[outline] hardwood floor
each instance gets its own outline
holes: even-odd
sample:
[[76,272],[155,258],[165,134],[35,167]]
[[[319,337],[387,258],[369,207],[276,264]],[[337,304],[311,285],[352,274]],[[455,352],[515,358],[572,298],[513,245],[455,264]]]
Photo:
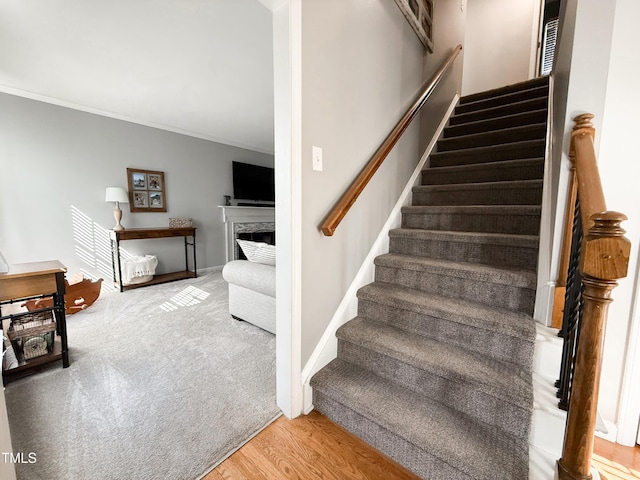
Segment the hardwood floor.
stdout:
[[626,447],[606,441],[596,437],[592,464],[600,473],[602,478],[608,480],[636,480],[640,479],[640,447],[636,445],[635,447]]
[[418,480],[419,478],[369,446],[361,440],[332,422],[318,412],[314,411],[307,415],[290,420],[283,416],[279,418],[207,475],[203,480],[287,480],[291,479],[302,480],[329,479],[336,480],[383,480]]
[[[203,480],[311,480],[320,479],[343,480],[418,480],[419,478],[314,410],[309,415],[290,420],[282,416],[255,437],[206,476]],[[601,473],[602,480],[640,480],[640,447],[625,447],[596,438],[592,465]]]

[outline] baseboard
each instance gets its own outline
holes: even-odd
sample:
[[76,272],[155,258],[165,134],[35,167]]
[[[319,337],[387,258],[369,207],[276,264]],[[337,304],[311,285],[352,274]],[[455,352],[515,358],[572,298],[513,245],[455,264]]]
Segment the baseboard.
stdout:
[[[551,476],[543,476],[542,473],[549,475],[555,467],[555,462],[561,455],[564,438],[564,432],[566,421],[566,412],[558,408],[558,401],[555,385],[560,369],[563,340],[557,336],[557,330],[537,324],[535,346],[532,368],[532,377],[534,398],[530,437],[530,468],[537,462],[541,463],[530,472],[538,471],[537,476],[530,475],[530,480],[537,478],[551,478]],[[535,463],[532,456],[537,458]],[[551,470],[550,468],[549,459],[551,459]]]
[[551,377],[547,377],[534,373],[533,377],[534,399],[534,407],[531,422],[530,446],[536,448],[553,456],[560,459],[564,438],[564,432],[566,421],[566,412],[558,408],[558,400],[556,396],[556,389],[554,385],[555,378]]
[[552,75],[549,79],[549,90],[547,114],[547,127],[545,157],[543,177],[543,186],[540,221],[538,264],[537,269],[538,283],[536,289],[536,297],[534,309],[534,319],[543,325],[548,326],[552,325],[552,314],[554,299],[554,293],[557,276],[554,270],[556,260],[554,254],[554,229],[555,221],[553,214],[557,200],[554,201],[553,188],[554,184],[552,162],[553,157],[551,133],[553,132],[553,79]]
[[[616,424],[608,420],[602,418],[598,412],[598,418],[596,424],[596,428],[595,435],[598,437],[613,443],[618,443],[617,436],[618,438],[618,428]],[[602,428],[603,425],[606,430],[605,432]]]
[[550,453],[539,449],[535,447],[530,447],[529,454],[529,475],[528,480],[552,480],[555,474],[557,457]]
[[537,324],[536,327],[536,337],[532,368],[533,372],[546,377],[557,377],[560,371],[563,342],[562,338],[558,337],[558,330],[553,328],[547,327]]
[[[558,330],[537,324],[536,329],[536,339],[532,370],[533,371],[534,407],[532,416],[530,440],[530,452],[535,450],[544,456],[557,459],[561,457],[566,423],[566,412],[558,408],[557,390],[554,384],[559,375],[560,369],[563,341],[557,334]],[[616,424],[602,418],[598,412],[595,435],[604,439],[615,443],[618,432]],[[543,468],[538,468],[539,471],[544,471],[549,466],[545,464]],[[530,476],[530,480],[538,477]],[[537,460],[543,460],[542,456]]]
[[553,325],[553,313],[557,286],[554,281],[549,281],[545,283],[538,284],[536,292],[536,296],[534,310],[534,319],[540,324],[548,327]]
[[330,322],[304,368],[301,377],[303,385],[303,411],[308,414],[313,408],[312,389],[309,383],[313,375],[326,365],[337,356],[337,340],[335,333],[339,327],[357,315],[357,291],[374,280],[374,258],[389,251],[389,231],[400,226],[401,222],[401,210],[403,206],[410,204],[412,188],[420,182],[420,175],[437,141],[448,122],[460,96],[456,94],[416,167],[384,225],[339,305]]
[[199,276],[217,272],[221,272],[224,266],[225,265],[219,265],[221,266],[208,267],[197,269],[197,273]]

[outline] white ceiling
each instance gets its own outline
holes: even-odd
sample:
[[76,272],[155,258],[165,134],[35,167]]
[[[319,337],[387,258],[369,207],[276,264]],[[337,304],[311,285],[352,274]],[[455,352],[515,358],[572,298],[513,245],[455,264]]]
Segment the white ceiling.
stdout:
[[0,0],[0,91],[23,96],[267,153],[273,153],[273,70],[272,47],[272,9],[280,6],[280,0]]

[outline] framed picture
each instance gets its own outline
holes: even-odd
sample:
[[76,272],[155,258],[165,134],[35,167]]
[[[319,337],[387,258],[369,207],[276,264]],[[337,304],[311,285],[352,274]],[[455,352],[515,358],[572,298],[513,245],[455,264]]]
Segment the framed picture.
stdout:
[[148,208],[149,206],[148,196],[148,192],[144,191],[135,191],[134,189],[133,196],[133,206],[137,208]]
[[425,47],[431,52],[433,52],[433,0],[394,0],[403,13],[406,18]]
[[131,212],[166,212],[166,190],[163,172],[138,169],[127,168],[127,173],[130,201],[130,208]]

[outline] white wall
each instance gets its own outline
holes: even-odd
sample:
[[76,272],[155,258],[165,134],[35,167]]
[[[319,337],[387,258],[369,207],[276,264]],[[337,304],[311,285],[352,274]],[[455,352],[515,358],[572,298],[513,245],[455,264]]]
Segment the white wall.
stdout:
[[[313,0],[302,3],[302,254],[302,332],[302,366],[307,362],[411,174],[419,159],[419,124],[412,125],[331,237],[323,237],[318,228],[329,211],[412,102],[423,81],[423,68],[426,51],[394,2],[382,0],[366,2]],[[324,171],[312,171],[311,150],[314,145],[324,149]],[[437,58],[447,56],[456,44],[461,43],[461,33],[453,44],[435,41]],[[446,16],[439,18],[437,7],[435,24],[446,25]]]
[[425,56],[423,67],[423,75],[425,79],[430,78],[449,56],[454,48],[459,44],[463,45],[463,49],[441,82],[421,113],[420,124],[420,153],[424,150],[449,106],[455,94],[461,95],[463,76],[463,68],[467,47],[464,43],[467,20],[467,9],[460,8],[460,0],[438,0],[434,6],[434,51]]
[[[600,387],[599,412],[612,428],[628,431],[634,442],[640,414],[640,394],[637,390],[637,376],[627,382],[626,397],[622,396],[624,367],[634,347],[638,354],[638,312],[633,308],[637,302],[638,264],[637,257],[640,240],[640,220],[637,207],[640,203],[640,194],[635,183],[638,173],[638,154],[631,144],[633,138],[634,110],[628,106],[640,104],[634,80],[640,72],[640,56],[628,46],[634,41],[636,29],[632,20],[638,13],[639,4],[632,0],[619,0],[615,2],[602,2],[595,0],[569,0],[563,4],[561,28],[554,69],[556,96],[554,104],[553,164],[555,185],[559,185],[556,231],[561,232],[569,165],[568,155],[570,134],[575,116],[587,112],[595,114],[596,139],[595,143],[599,168],[608,209],[624,212],[630,219],[622,224],[632,244],[629,274],[614,291],[605,336],[605,346]],[[634,399],[621,417],[620,404],[629,398]],[[553,252],[559,252],[561,239],[558,232]],[[630,333],[635,331],[634,344],[629,344]],[[553,269],[557,270],[557,254],[553,260]],[[627,374],[632,370],[633,365],[629,364]]]
[[[620,281],[613,293],[614,302],[610,306],[604,352],[600,407],[604,415],[613,420],[617,420],[619,432],[618,441],[628,445],[635,445],[640,413],[640,335],[640,313],[638,309],[640,272],[638,257],[640,242],[640,190],[636,184],[640,174],[640,152],[634,143],[637,134],[635,114],[640,103],[640,92],[637,87],[637,80],[640,76],[640,51],[632,46],[637,40],[637,20],[640,16],[640,3],[635,0],[616,0],[604,109],[602,117],[602,126],[598,134],[600,138],[599,165],[608,209],[625,213],[629,219],[622,224],[627,237],[632,243],[628,277]],[[622,375],[627,360],[626,382],[621,394]],[[603,20],[602,15],[596,11],[596,19]],[[599,2],[595,2],[594,8],[600,8]]]
[[[71,274],[81,271],[104,278],[106,284],[112,276],[108,245],[98,241],[105,236],[100,231],[114,227],[113,205],[104,202],[105,186],[127,187],[126,167],[164,171],[168,208],[166,213],[131,213],[127,205],[123,205],[123,225],[130,228],[168,226],[168,217],[192,217],[197,227],[198,268],[222,265],[225,261],[224,229],[218,205],[223,204],[223,194],[232,195],[231,160],[273,166],[272,156],[48,104],[0,93],[0,239],[0,249],[9,263],[57,259],[67,266]],[[157,253],[159,260],[158,273],[184,269],[184,251],[180,239],[162,239],[150,241],[123,242],[122,247],[131,253]],[[80,224],[87,226],[90,238],[78,236]]]
[[[302,333],[302,366],[308,360],[397,198],[418,160],[417,123],[404,134],[406,138],[397,145],[332,237],[324,237],[319,230],[319,225],[410,104],[421,83],[422,78],[423,46],[394,2],[386,0],[363,2],[356,0],[309,0],[302,2],[302,227]],[[311,153],[313,145],[323,148],[324,172],[313,171]]]
[[466,95],[527,80],[535,76],[536,47],[540,12],[540,0],[471,0],[465,2],[467,6],[467,21],[464,45],[466,50],[464,58],[464,73],[461,94]]

